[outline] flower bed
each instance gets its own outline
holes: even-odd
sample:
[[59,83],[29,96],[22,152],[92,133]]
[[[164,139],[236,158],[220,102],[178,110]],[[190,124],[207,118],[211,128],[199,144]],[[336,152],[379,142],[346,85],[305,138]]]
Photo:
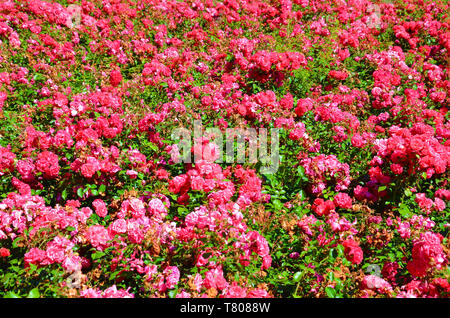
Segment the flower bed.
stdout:
[[[278,297],[449,297],[449,205],[450,127],[448,110],[450,85],[448,60],[450,48],[449,5],[446,1],[288,0],[186,0],[4,1],[0,5],[0,297]],[[271,143],[279,145],[277,154],[270,146],[272,170],[264,170],[267,160],[225,160],[216,135],[236,128],[257,133],[259,147],[264,132],[271,131]],[[174,130],[183,128],[192,133],[192,142],[183,152],[195,160],[182,160],[183,145],[173,138]],[[230,148],[239,154],[238,142]]]

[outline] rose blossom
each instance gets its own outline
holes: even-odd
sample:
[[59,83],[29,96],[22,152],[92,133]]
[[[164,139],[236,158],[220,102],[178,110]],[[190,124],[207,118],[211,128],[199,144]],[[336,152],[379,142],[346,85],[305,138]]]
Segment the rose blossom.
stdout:
[[362,262],[363,258],[363,252],[361,248],[359,247],[358,243],[351,239],[346,239],[342,244],[344,247],[344,251],[346,258],[354,264],[359,264]]
[[106,204],[103,200],[99,199],[97,199],[92,202],[94,203],[92,203],[95,209],[96,214],[100,216],[100,217],[104,217],[106,216],[108,212]]

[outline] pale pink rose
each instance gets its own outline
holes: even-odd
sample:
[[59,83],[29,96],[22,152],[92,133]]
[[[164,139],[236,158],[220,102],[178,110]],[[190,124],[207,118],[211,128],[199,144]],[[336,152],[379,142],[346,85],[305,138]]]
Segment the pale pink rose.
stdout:
[[211,288],[215,288],[219,290],[223,290],[224,289],[228,286],[228,282],[226,280],[223,275],[223,272],[221,268],[210,269],[206,274],[203,283],[203,284],[207,289]]
[[62,263],[62,267],[68,272],[71,273],[79,271],[81,271],[82,265],[81,261],[81,257],[72,254],[72,255],[67,256]]
[[157,199],[152,199],[152,200],[148,202],[148,209],[152,215],[156,215],[158,216],[167,214],[167,209],[163,202],[159,199],[155,198]]
[[65,256],[65,252],[64,249],[62,249],[56,246],[50,246],[46,251],[47,258],[53,263],[60,263],[64,260]]
[[107,247],[107,243],[111,238],[108,232],[103,226],[99,225],[94,225],[90,227],[89,227],[86,233],[86,237],[88,240],[92,245],[93,246],[99,250],[102,250]]
[[369,289],[384,293],[388,293],[392,291],[392,286],[386,281],[382,278],[375,275],[368,275],[366,276],[365,276],[362,282],[361,287],[363,289]]
[[139,173],[134,170],[127,170],[126,173],[130,178],[131,179],[136,179],[138,175],[138,174]]
[[176,298],[191,298],[191,294],[183,290],[184,291],[179,292],[176,296]]
[[111,224],[109,228],[113,234],[122,233],[126,233],[127,229],[127,224],[126,220],[122,219],[117,219]]
[[129,204],[131,212],[134,218],[139,218],[144,216],[146,211],[144,203],[139,199],[137,198],[131,198],[133,199],[129,199]]
[[176,286],[178,282],[180,277],[180,273],[177,267],[175,266],[168,266],[163,272],[163,273],[166,277],[166,288],[168,289],[172,289]]

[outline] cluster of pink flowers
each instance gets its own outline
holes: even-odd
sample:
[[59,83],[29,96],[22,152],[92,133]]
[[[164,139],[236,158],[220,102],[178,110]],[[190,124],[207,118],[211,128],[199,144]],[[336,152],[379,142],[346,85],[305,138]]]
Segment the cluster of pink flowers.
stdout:
[[7,148],[1,147],[0,148],[0,175],[2,175],[6,173],[7,172],[11,172],[14,170],[15,166],[15,161],[16,155]]
[[443,251],[441,244],[442,237],[432,232],[424,232],[426,233],[421,233],[420,238],[414,241],[412,251],[412,261],[409,262],[407,266],[409,272],[416,277],[420,277],[426,275],[428,270],[433,269],[440,269],[446,262],[446,257]]
[[349,166],[348,164],[339,162],[335,155],[331,155],[327,156],[322,154],[315,157],[302,159],[299,164],[305,168],[305,172],[312,180],[311,192],[315,194],[320,194],[325,189],[327,185],[331,184],[335,185],[335,190],[337,191],[346,190],[350,184]]
[[119,289],[114,285],[110,287],[109,287],[103,291],[98,289],[90,288],[83,290],[79,293],[82,298],[134,298],[134,295],[128,292],[127,290]]
[[389,129],[390,137],[386,139],[379,139],[375,144],[375,148],[378,156],[392,163],[390,167],[394,174],[400,174],[404,171],[410,174],[414,173],[418,170],[425,171],[428,178],[436,174],[443,174],[450,165],[449,153],[450,153],[449,147],[440,143],[438,139],[445,138],[438,130],[436,133],[434,127],[421,123],[417,123],[410,129],[393,126]]
[[363,290],[372,290],[376,292],[377,293],[385,294],[389,294],[393,291],[392,287],[387,281],[380,277],[375,275],[368,275],[364,277],[360,288]]
[[[100,280],[83,280],[76,296],[93,298],[148,296],[166,297],[176,290],[176,297],[272,297],[284,289],[274,284],[291,284],[290,277],[301,268],[302,278],[294,292],[310,296],[323,296],[330,285],[343,294],[326,276],[324,266],[338,251],[348,279],[371,261],[384,260],[381,275],[367,275],[356,281],[354,293],[363,297],[441,297],[450,291],[449,282],[442,278],[448,264],[448,218],[450,147],[448,113],[450,82],[445,58],[450,50],[449,23],[443,20],[449,6],[443,1],[428,2],[408,0],[392,3],[364,0],[337,1],[311,0],[144,1],[92,0],[73,6],[43,0],[9,1],[0,2],[0,210],[0,271],[9,266],[11,258],[22,257],[26,268],[58,268],[67,273],[102,274]],[[211,135],[195,140],[190,152],[194,163],[181,163],[180,146],[171,139],[173,130],[199,120],[224,132],[228,128],[276,128],[287,131],[281,138],[280,171],[271,178],[258,172],[258,165],[217,163],[221,150]],[[140,277],[140,287],[128,287],[130,277]],[[260,284],[264,277],[270,277],[271,284]],[[111,280],[101,281],[111,273]]]

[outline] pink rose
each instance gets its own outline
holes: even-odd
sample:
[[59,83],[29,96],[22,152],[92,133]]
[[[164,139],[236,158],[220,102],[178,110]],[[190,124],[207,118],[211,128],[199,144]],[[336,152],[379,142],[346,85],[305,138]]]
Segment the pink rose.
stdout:
[[229,286],[225,295],[226,298],[246,298],[247,293],[246,289],[236,284],[238,283],[235,282],[234,281],[230,287]]
[[47,256],[46,252],[37,248],[31,248],[24,256],[25,263],[28,264],[38,264],[46,258]]
[[16,157],[17,156],[13,153],[7,148],[1,147],[0,145],[0,176],[6,172],[12,172],[14,168],[14,161]]
[[395,163],[390,165],[391,171],[395,174],[400,175],[398,174],[402,174],[403,170],[403,167],[399,164],[395,164]]
[[148,208],[150,212],[152,215],[161,216],[165,216],[167,213],[167,209],[163,202],[159,199],[152,199],[152,200],[148,202]]
[[295,111],[296,115],[300,117],[302,116],[308,111],[312,110],[313,106],[313,103],[311,99],[309,98],[305,98],[307,99],[299,99],[296,106]]
[[99,162],[96,158],[92,157],[88,157],[86,161],[86,163],[81,166],[81,172],[84,177],[88,178],[92,178],[92,177],[95,173],[101,169],[100,163]]
[[255,289],[254,289],[249,292],[248,293],[246,297],[249,298],[266,298],[270,297],[270,296],[266,290],[259,288]]
[[356,133],[358,134],[354,134],[351,139],[352,146],[356,147],[357,148],[361,148],[365,145],[365,141],[363,137],[360,134]]
[[88,240],[92,245],[93,246],[99,250],[102,250],[107,247],[107,243],[111,238],[108,232],[103,226],[99,225],[94,225],[90,227],[89,227],[87,231],[86,232],[86,237]]
[[228,283],[223,276],[223,273],[221,268],[210,269],[206,274],[203,283],[203,284],[207,289],[211,288],[215,288],[219,290],[225,289],[228,285]]
[[59,157],[55,154],[46,150],[38,155],[36,163],[36,169],[39,171],[43,173],[44,178],[49,179],[53,179],[57,177],[59,173],[60,166],[59,165]]
[[178,282],[180,277],[180,273],[177,267],[175,266],[168,266],[163,272],[163,273],[166,277],[166,288],[168,289],[172,289],[176,286]]
[[67,256],[62,263],[62,267],[68,272],[71,273],[79,271],[81,271],[82,267],[81,257],[76,255],[72,255],[74,254]]
[[111,224],[109,228],[110,230],[113,234],[122,233],[126,233],[127,229],[127,224],[126,220],[122,219],[117,219]]
[[314,202],[312,208],[315,213],[319,216],[325,215],[329,215],[335,208],[335,204],[330,200],[324,201],[324,200],[320,198],[316,198]]
[[113,70],[110,75],[110,84],[115,87],[116,87],[120,84],[123,79],[122,75],[121,74],[120,70]]
[[129,204],[132,215],[135,218],[139,218],[144,216],[146,211],[144,204],[141,200],[136,198],[131,198],[133,199],[129,199]]
[[60,263],[64,260],[65,254],[65,253],[64,249],[62,249],[56,246],[51,246],[46,249],[47,258],[53,263]]
[[3,258],[10,256],[10,251],[6,248],[0,248],[0,257],[4,257]]
[[438,269],[442,268],[442,265],[448,261],[441,245],[441,241],[440,237],[436,234],[432,232],[427,232],[422,234],[421,232],[420,239],[414,241],[412,251],[412,260],[407,264],[407,268],[409,272],[413,275],[417,277],[421,277],[426,275],[429,270],[434,268]]
[[339,71],[333,70],[329,72],[330,77],[335,78],[333,79],[344,80],[348,77],[348,74],[346,72],[342,71]]
[[169,191],[176,194],[180,192],[183,192],[183,190],[187,190],[188,185],[189,186],[188,182],[189,178],[187,175],[180,175],[173,178],[173,179],[169,181]]
[[386,281],[382,278],[374,275],[369,275],[365,276],[362,282],[361,287],[363,289],[369,289],[378,291],[384,293],[388,293],[392,291],[392,286]]
[[106,204],[103,200],[99,199],[97,199],[93,201],[93,205],[95,209],[96,214],[100,216],[100,217],[104,217],[106,216],[108,212]]
[[334,203],[339,207],[345,209],[351,209],[352,207],[352,199],[348,194],[344,193],[338,193],[334,198]]

